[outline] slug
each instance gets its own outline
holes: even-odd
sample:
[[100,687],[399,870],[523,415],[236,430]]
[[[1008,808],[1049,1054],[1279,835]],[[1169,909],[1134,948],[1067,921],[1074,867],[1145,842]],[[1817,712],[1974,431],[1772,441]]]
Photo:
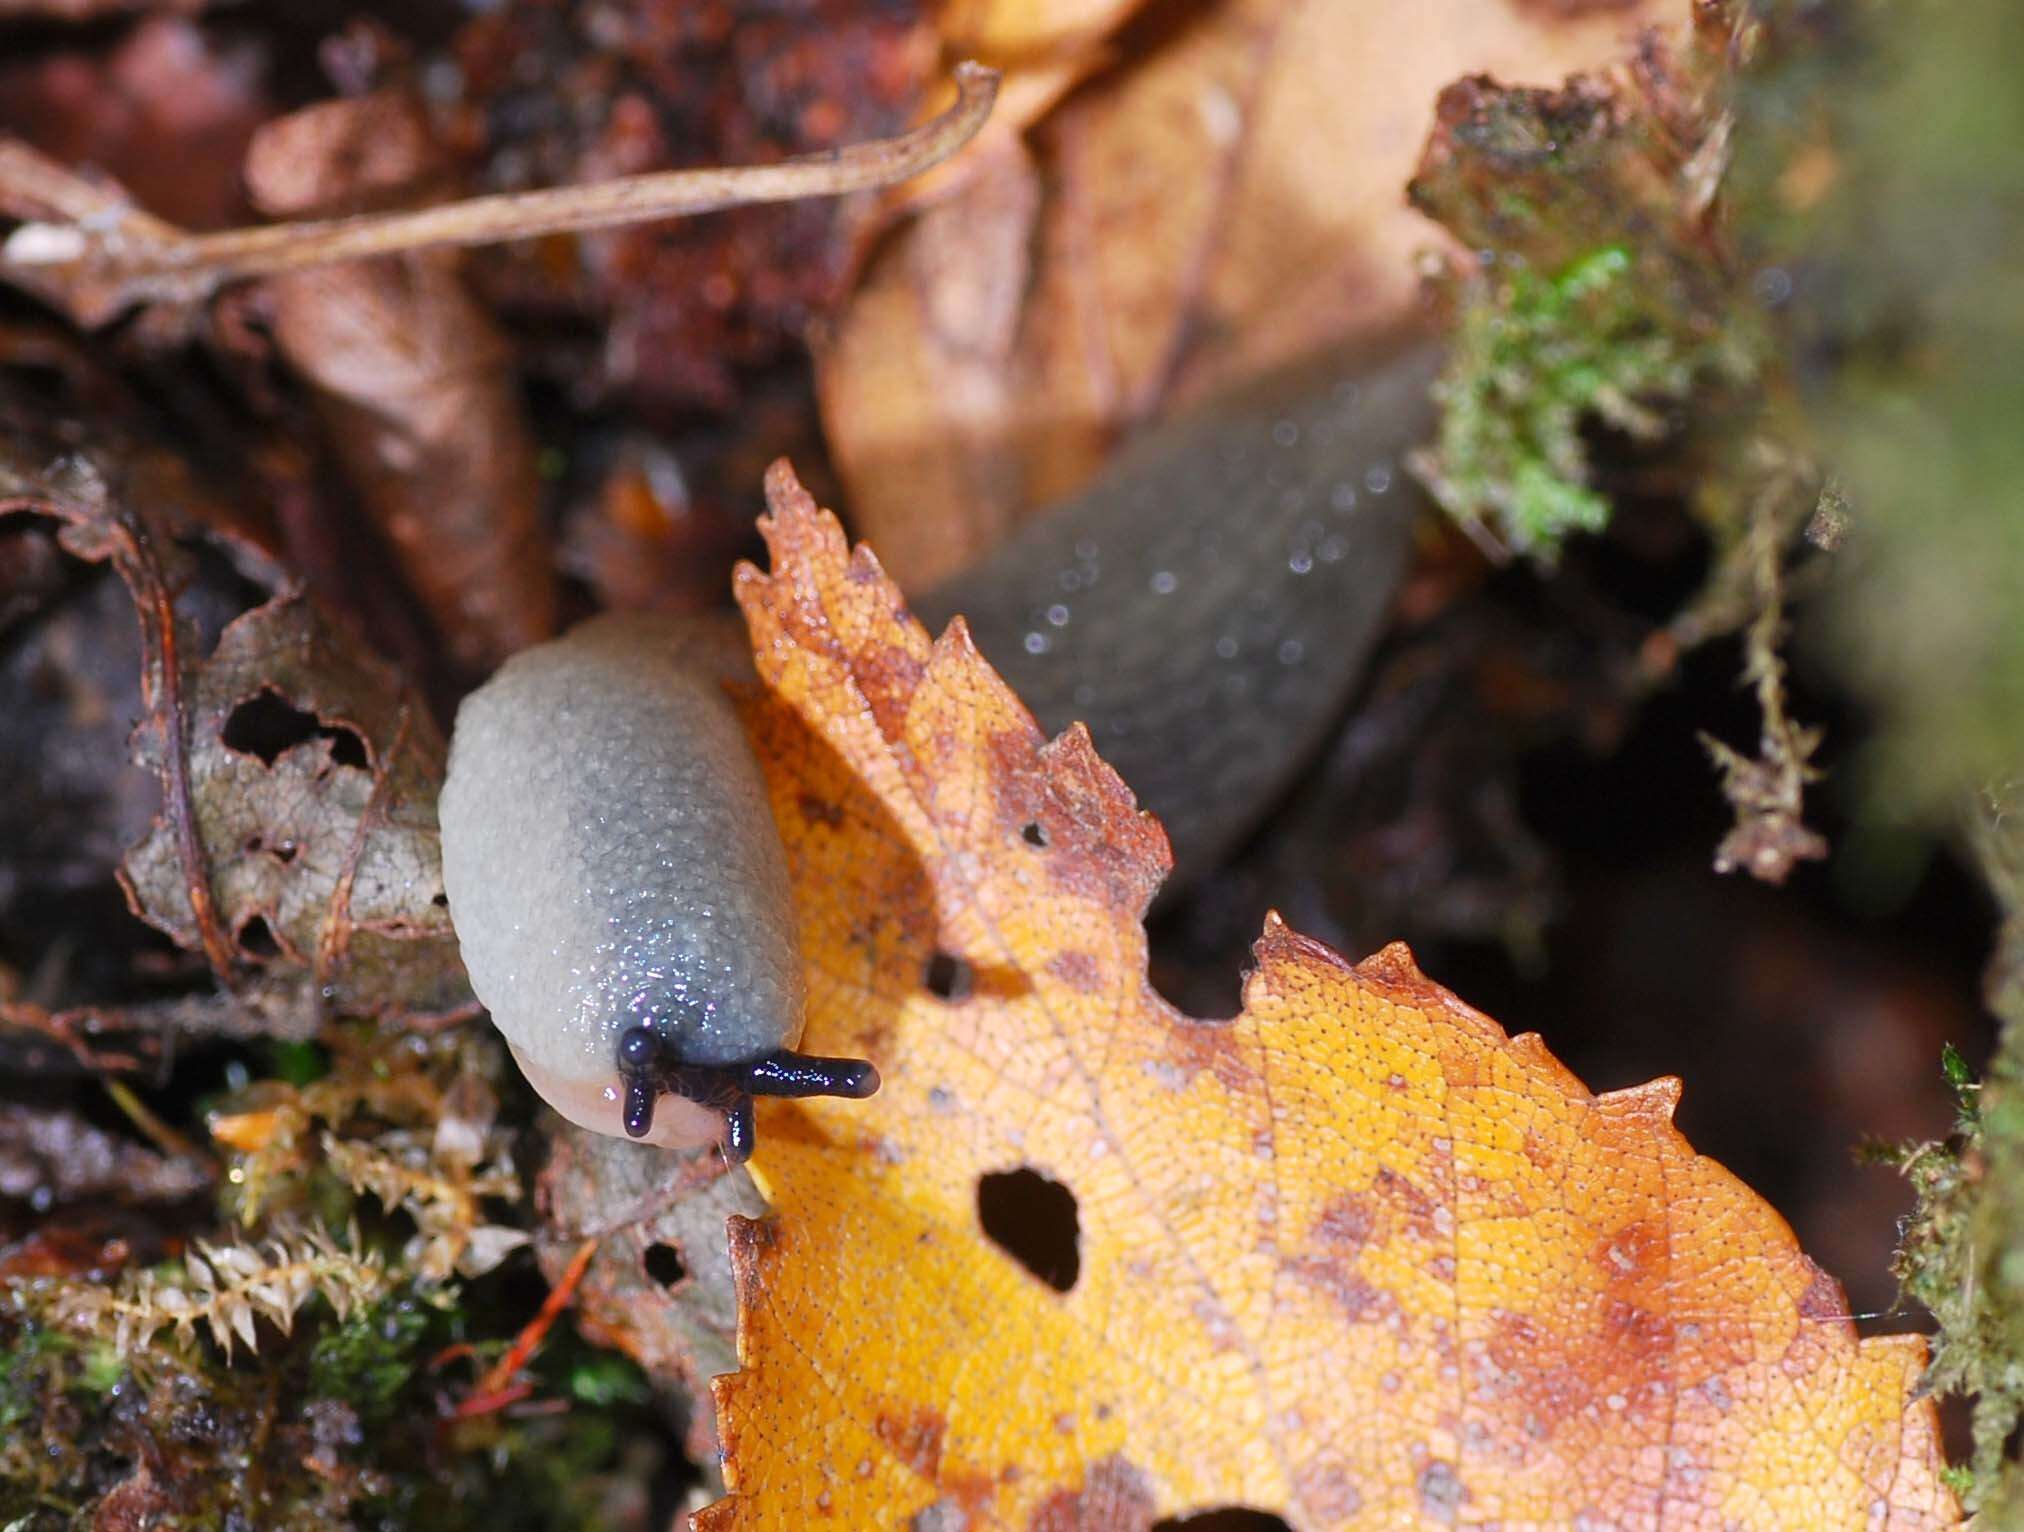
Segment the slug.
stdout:
[[[734,624],[610,613],[512,658],[459,708],[440,806],[445,888],[471,982],[531,1083],[562,1115],[587,1128],[673,1146],[718,1142],[733,1162],[750,1154],[755,1095],[871,1095],[879,1078],[869,1062],[797,1054],[805,1003],[785,862],[758,768],[722,682],[752,672]],[[1409,342],[1284,375],[1135,442],[1097,483],[1017,536],[989,562],[914,603],[932,627],[962,612],[980,648],[1050,731],[1084,719],[1103,754],[1167,828],[1181,880],[1210,865],[1248,831],[1328,730],[1372,646],[1407,560],[1415,504],[1400,459],[1430,425],[1434,348]]]
[[1250,831],[1327,735],[1375,642],[1408,559],[1419,495],[1404,471],[1403,454],[1431,432],[1439,347],[1421,337],[1400,336],[1354,354],[1335,354],[1255,383],[1243,393],[1134,440],[1093,486],[1026,526],[982,565],[911,603],[932,630],[962,613],[979,648],[1050,734],[1083,720],[1101,754],[1164,825],[1176,860],[1170,891],[1217,864]]

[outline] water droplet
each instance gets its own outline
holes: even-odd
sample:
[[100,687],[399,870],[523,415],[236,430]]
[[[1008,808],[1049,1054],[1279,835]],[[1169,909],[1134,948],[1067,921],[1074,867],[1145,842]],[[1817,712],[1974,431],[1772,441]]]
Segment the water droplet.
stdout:
[[1354,509],[1357,503],[1357,492],[1354,484],[1348,481],[1341,481],[1334,486],[1330,495],[1330,505],[1335,511],[1345,513]]
[[1299,639],[1287,639],[1278,647],[1277,656],[1280,663],[1288,667],[1297,665],[1302,661],[1304,654],[1304,647]]
[[1320,558],[1326,563],[1337,563],[1347,556],[1348,546],[1346,539],[1339,535],[1332,534],[1322,539],[1318,550]]
[[1305,575],[1313,569],[1313,555],[1304,548],[1295,552],[1288,560],[1288,568],[1294,575]]
[[1178,580],[1172,571],[1162,570],[1152,574],[1149,584],[1152,591],[1159,595],[1171,594],[1177,587]]
[[1234,636],[1225,635],[1218,638],[1215,644],[1215,653],[1224,660],[1234,660],[1240,651],[1239,641]]
[[1393,476],[1391,465],[1386,462],[1371,466],[1366,472],[1364,478],[1365,487],[1372,495],[1381,495],[1387,492],[1391,485]]
[[1024,647],[1027,653],[1034,655],[1044,654],[1050,645],[1046,635],[1037,631],[1027,632],[1024,641]]
[[1066,592],[1075,592],[1081,587],[1082,581],[1080,573],[1072,568],[1059,572],[1058,581],[1062,589]]
[[1070,608],[1064,604],[1057,603],[1048,608],[1046,615],[1048,623],[1057,628],[1065,626],[1070,620]]
[[1773,266],[1761,270],[1752,282],[1754,293],[1766,307],[1778,307],[1790,298],[1794,285],[1790,274],[1782,268]]
[[1274,423],[1271,433],[1275,445],[1284,448],[1289,448],[1297,444],[1300,434],[1300,429],[1297,423],[1291,420],[1281,420]]

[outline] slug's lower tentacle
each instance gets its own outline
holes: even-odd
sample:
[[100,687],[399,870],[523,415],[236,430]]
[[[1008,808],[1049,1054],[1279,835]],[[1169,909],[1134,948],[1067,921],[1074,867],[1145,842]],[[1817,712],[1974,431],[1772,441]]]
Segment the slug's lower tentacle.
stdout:
[[726,1131],[722,1147],[727,1164],[734,1166],[742,1164],[749,1160],[754,1145],[755,1133],[752,1097],[740,1095],[736,1102],[725,1109]]

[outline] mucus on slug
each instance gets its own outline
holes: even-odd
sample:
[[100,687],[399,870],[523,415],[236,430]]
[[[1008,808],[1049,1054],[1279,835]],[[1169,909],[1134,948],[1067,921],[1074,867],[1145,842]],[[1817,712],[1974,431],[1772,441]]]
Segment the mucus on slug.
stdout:
[[[734,1160],[750,1153],[754,1095],[871,1095],[879,1081],[869,1062],[798,1055],[805,1000],[784,859],[757,765],[721,683],[751,672],[735,621],[607,614],[512,659],[459,710],[441,807],[445,886],[472,982],[533,1085],[580,1126],[668,1145],[720,1141]],[[980,648],[1049,730],[1084,719],[1104,755],[1168,829],[1181,879],[1214,862],[1251,826],[1326,733],[1373,645],[1408,555],[1414,504],[1396,465],[1429,424],[1433,347],[1408,341],[1280,376],[1134,444],[1095,485],[1026,529],[986,565],[914,603],[933,628],[962,612]]]

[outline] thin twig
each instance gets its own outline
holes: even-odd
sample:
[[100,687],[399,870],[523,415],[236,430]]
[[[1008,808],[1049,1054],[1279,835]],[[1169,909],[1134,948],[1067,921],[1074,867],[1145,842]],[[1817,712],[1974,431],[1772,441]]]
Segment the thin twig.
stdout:
[[188,234],[119,201],[18,143],[0,143],[0,207],[37,221],[22,224],[0,246],[0,276],[37,291],[68,295],[67,308],[84,323],[99,323],[140,300],[198,300],[228,281],[431,247],[467,246],[618,226],[739,206],[842,194],[901,182],[948,158],[980,130],[996,98],[999,74],[974,62],[956,65],[957,101],[944,113],[910,133],[765,165],[658,172],[528,192],[481,196],[430,208]]
[[516,1378],[522,1368],[527,1364],[562,1311],[571,1303],[598,1247],[598,1241],[593,1238],[583,1240],[534,1318],[525,1326],[510,1347],[476,1383],[470,1395],[452,1412],[458,1419],[494,1412],[525,1397],[532,1392],[532,1384]]
[[[92,1073],[113,1071],[139,1073],[158,1066],[163,1054],[159,1035],[129,1025],[129,1016],[117,1009],[86,1007],[57,1012],[23,1001],[0,1001],[0,1029],[16,1029],[23,1033],[40,1036],[69,1054],[81,1070]],[[92,1034],[110,1034],[114,1046],[107,1047],[91,1041]]]
[[209,1156],[161,1118],[124,1082],[111,1078],[103,1078],[100,1083],[108,1095],[127,1117],[169,1158],[186,1160],[199,1164],[209,1164]]
[[[165,813],[175,833],[193,924],[215,978],[229,992],[236,967],[235,953],[219,922],[211,886],[209,860],[198,825],[189,756],[189,722],[182,694],[182,674],[174,600],[146,519],[122,502],[113,504],[105,526],[111,537],[113,562],[134,599],[142,632],[142,699],[158,732]],[[142,904],[128,887],[130,901],[137,910]],[[130,876],[123,866],[118,873],[124,886]]]

